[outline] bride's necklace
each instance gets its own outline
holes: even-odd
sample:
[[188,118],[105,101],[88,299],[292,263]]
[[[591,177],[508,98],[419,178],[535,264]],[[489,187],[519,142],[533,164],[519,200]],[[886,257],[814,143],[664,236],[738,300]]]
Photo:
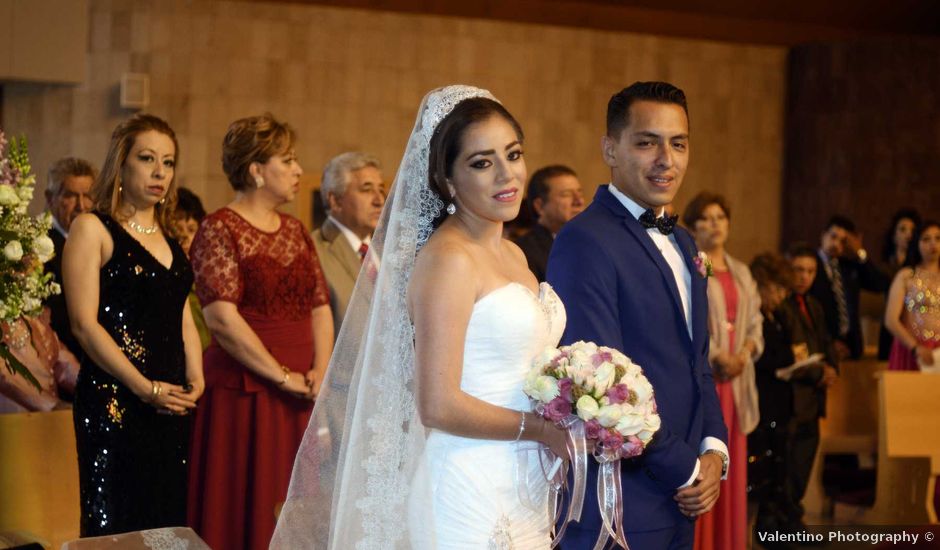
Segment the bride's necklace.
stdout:
[[150,235],[156,233],[158,229],[157,223],[155,222],[149,227],[145,227],[137,223],[130,219],[127,219],[127,226],[136,232],[141,234]]

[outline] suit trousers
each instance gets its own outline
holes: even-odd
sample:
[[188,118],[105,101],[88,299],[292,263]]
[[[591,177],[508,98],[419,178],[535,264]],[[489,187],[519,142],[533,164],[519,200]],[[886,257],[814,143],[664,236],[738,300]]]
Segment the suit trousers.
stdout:
[[[626,537],[631,550],[692,550],[694,540],[694,522],[690,521],[682,522],[670,528],[639,532],[627,532]],[[589,550],[593,548],[599,533],[596,529],[579,529],[577,524],[571,523],[568,528],[562,550]],[[613,543],[609,540],[608,546]]]
[[790,426],[790,436],[788,446],[787,474],[788,506],[787,514],[791,523],[800,520],[805,512],[801,503],[806,491],[816,453],[820,442],[819,418],[813,420],[793,421]]

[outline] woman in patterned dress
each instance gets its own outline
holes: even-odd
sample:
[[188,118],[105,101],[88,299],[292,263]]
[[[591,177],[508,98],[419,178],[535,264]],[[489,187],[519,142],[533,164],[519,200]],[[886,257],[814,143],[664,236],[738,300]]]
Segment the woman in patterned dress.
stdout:
[[276,509],[285,498],[295,456],[305,429],[331,353],[334,334],[327,287],[311,238],[300,221],[275,209],[296,197],[302,171],[294,153],[294,134],[290,127],[265,114],[232,122],[223,142],[223,168],[237,195],[233,202],[205,218],[189,251],[196,276],[196,288],[213,340],[205,353],[206,393],[195,418],[189,496],[190,524],[213,549],[266,549],[274,529]]
[[912,239],[906,267],[898,272],[890,288],[885,317],[885,325],[894,336],[894,341],[889,358],[889,370],[919,370],[918,363],[929,366],[933,365],[933,350],[940,347],[940,224],[936,222],[925,222],[918,234]]

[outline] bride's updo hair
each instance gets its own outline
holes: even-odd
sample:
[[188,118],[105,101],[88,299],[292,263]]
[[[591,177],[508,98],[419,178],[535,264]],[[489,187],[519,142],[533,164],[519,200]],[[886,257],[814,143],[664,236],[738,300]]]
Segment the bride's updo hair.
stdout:
[[[446,205],[454,200],[446,183],[452,175],[454,164],[462,146],[462,138],[468,127],[474,124],[482,122],[494,116],[500,116],[512,126],[520,143],[525,139],[519,122],[499,102],[483,97],[474,97],[461,102],[441,121],[435,129],[429,144],[429,177],[430,187]],[[435,225],[436,227],[442,218],[437,219]]]

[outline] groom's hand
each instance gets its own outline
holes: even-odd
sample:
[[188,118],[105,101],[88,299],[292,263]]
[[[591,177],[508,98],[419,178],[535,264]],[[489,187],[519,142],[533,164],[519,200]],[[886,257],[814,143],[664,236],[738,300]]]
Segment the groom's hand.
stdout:
[[720,487],[720,480],[722,469],[722,460],[717,454],[710,453],[699,456],[700,466],[699,474],[694,484],[678,491],[674,498],[677,502],[680,510],[683,514],[691,518],[697,517],[711,510],[718,498]]

